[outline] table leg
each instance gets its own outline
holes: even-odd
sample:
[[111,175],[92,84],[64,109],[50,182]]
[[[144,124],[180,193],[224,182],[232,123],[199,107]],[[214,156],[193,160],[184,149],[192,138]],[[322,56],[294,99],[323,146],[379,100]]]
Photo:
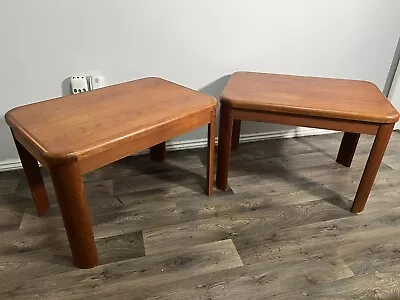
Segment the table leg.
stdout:
[[240,133],[241,127],[241,120],[233,120],[232,136],[231,143],[231,150],[235,150],[238,148],[239,144]]
[[380,125],[371,150],[359,185],[351,211],[357,213],[363,211],[371,189],[383,157],[388,143],[393,130],[394,124],[384,124]]
[[349,167],[350,167],[353,159],[360,136],[361,135],[357,133],[345,132],[343,136],[339,150],[336,161],[344,166]]
[[76,162],[70,162],[67,164],[56,164],[49,166],[52,177],[53,183],[56,193],[69,242],[70,247],[72,254],[74,265],[80,268],[90,268],[99,264],[98,256],[90,219],[89,212],[85,195],[84,188],[79,167]]
[[151,147],[150,148],[150,154],[151,160],[156,161],[163,161],[165,158],[166,146],[165,142],[161,142],[163,143],[160,143]]
[[215,151],[215,147],[216,125],[216,111],[214,108],[211,114],[210,122],[208,125],[208,141],[207,139],[208,146],[207,165],[206,186],[206,193],[209,197],[211,195],[213,190],[214,176],[214,169]]
[[26,176],[28,184],[30,188],[33,200],[34,200],[37,212],[39,216],[43,216],[47,212],[49,208],[49,202],[47,193],[39,167],[37,160],[27,151],[23,145],[19,143],[20,142],[14,138],[14,141]]
[[233,124],[232,113],[230,105],[222,101],[221,103],[220,118],[220,122],[218,144],[218,154],[216,184],[217,188],[223,190],[227,190],[228,172],[231,147],[232,131]]

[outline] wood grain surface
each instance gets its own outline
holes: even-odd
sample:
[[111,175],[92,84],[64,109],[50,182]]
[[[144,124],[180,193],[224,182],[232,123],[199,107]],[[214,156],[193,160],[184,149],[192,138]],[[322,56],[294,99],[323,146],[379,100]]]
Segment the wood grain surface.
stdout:
[[240,120],[290,125],[335,130],[345,132],[337,158],[338,162],[348,167],[352,161],[360,134],[367,134],[376,135],[375,141],[370,152],[351,210],[352,212],[359,213],[363,211],[390,138],[394,125],[399,120],[399,114],[389,101],[373,83],[362,81],[273,74],[244,72],[237,72],[232,75],[221,96],[221,109],[216,186],[222,190],[226,190],[228,186],[228,178],[230,151],[238,147],[238,135],[240,131]]
[[50,171],[55,192],[59,205],[72,254],[74,264],[80,268],[92,268],[99,263],[86,196],[83,184],[82,175],[150,147],[151,160],[161,161],[165,160],[165,141],[202,126],[208,125],[208,154],[205,188],[207,196],[212,194],[214,179],[214,155],[217,103],[215,99],[190,89],[159,78],[150,77],[79,94],[40,102],[12,109],[6,115],[6,120],[11,129],[37,210],[38,215],[42,216],[48,211],[49,204],[44,181],[39,170],[38,161]]
[[[349,211],[363,169],[374,139],[370,136],[361,136],[350,169],[335,162],[342,135],[336,134],[243,144],[231,154],[230,186],[227,191],[214,190],[213,197],[207,197],[198,182],[204,179],[204,168],[208,158],[208,149],[168,152],[164,161],[153,163],[147,155],[129,157],[85,175],[83,179],[88,206],[92,219],[100,266],[87,270],[77,270],[71,263],[71,258],[62,218],[53,189],[48,189],[49,211],[44,217],[38,217],[23,170],[0,173],[0,299],[202,299],[289,299],[399,299],[400,275],[400,201],[400,163],[400,134],[395,131],[387,148],[382,165],[364,212],[358,216]],[[50,174],[41,168],[45,186],[51,185]]]
[[118,144],[133,138],[134,136],[158,126],[174,121],[203,110],[210,111],[210,108],[216,105],[215,99],[192,90],[159,78],[145,78],[84,93],[31,104],[13,109],[6,114],[6,120],[10,127],[23,134],[28,143],[35,146],[46,158],[56,158],[89,156],[96,152],[104,152]]
[[273,74],[246,72],[237,72],[232,75],[220,99],[228,102],[234,107],[246,109],[262,110],[285,113],[336,118],[379,123],[395,123],[399,118],[399,114],[387,99],[373,83],[364,81],[338,79],[311,77]]

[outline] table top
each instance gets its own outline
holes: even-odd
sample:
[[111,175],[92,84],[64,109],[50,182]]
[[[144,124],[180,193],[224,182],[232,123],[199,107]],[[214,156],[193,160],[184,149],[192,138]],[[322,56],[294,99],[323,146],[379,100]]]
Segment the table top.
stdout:
[[158,126],[216,106],[216,100],[212,97],[162,79],[151,77],[115,85],[92,91],[31,104],[12,109],[6,115],[6,120],[10,127],[23,135],[26,139],[43,153],[49,156],[77,156],[97,147],[104,147],[105,144],[126,138]]
[[247,72],[237,72],[232,75],[221,96],[221,100],[229,102],[235,108],[249,109],[300,115],[305,115],[379,123],[395,123],[399,118],[399,114],[389,101],[374,84],[366,81],[310,77]]

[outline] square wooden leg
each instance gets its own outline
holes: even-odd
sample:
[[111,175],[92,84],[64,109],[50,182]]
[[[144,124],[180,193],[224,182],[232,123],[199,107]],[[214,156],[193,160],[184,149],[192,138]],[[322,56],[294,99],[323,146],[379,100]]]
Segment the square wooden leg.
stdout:
[[221,103],[220,118],[220,122],[218,144],[217,171],[216,182],[216,187],[222,190],[227,190],[228,172],[231,147],[232,131],[233,123],[231,106],[227,103],[222,101]]
[[73,259],[74,265],[80,268],[91,268],[98,265],[99,261],[96,246],[92,229],[91,220],[85,195],[84,188],[79,167],[76,162],[70,162],[65,164],[55,164],[50,166],[50,170],[52,177],[53,183],[58,200],[72,255]]
[[360,136],[361,135],[357,133],[345,132],[342,139],[339,151],[337,157],[336,161],[344,166],[349,167],[350,167],[353,159]]
[[386,149],[393,130],[394,124],[383,124],[380,125],[377,133],[370,153],[358,188],[352,208],[352,212],[358,213],[363,211],[370,192],[383,157]]
[[208,141],[207,139],[208,146],[207,165],[206,186],[206,193],[209,197],[211,195],[213,190],[214,176],[214,169],[215,151],[215,147],[216,125],[216,110],[214,109],[211,113],[210,119],[210,123],[208,125]]
[[37,160],[32,156],[18,140],[14,136],[14,140],[27,180],[28,184],[30,188],[33,200],[34,200],[38,216],[42,216],[48,211],[49,207],[49,202],[47,192],[43,180],[39,167]]
[[235,150],[238,148],[239,144],[240,135],[241,125],[241,120],[233,120],[232,134],[231,145],[231,150]]
[[151,160],[156,161],[161,161],[165,160],[166,146],[165,142],[161,142],[163,143],[160,143],[151,147],[150,148],[150,154]]

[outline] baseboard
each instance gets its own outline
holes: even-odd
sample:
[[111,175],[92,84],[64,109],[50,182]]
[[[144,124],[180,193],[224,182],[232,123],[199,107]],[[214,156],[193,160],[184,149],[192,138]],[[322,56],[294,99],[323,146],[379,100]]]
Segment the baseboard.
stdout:
[[[319,129],[309,128],[294,128],[296,129],[276,131],[261,133],[245,134],[241,135],[240,139],[240,143],[254,142],[258,141],[262,141],[271,139],[288,138],[316,135],[326,134],[335,132],[335,131]],[[202,148],[207,146],[207,138],[203,138],[201,139],[188,140],[180,141],[173,141],[167,142],[167,151],[173,151],[191,149]],[[0,161],[0,172],[3,172],[12,170],[21,169],[22,167],[20,160],[16,159],[7,159],[9,160]],[[145,153],[149,151],[144,151],[140,153]],[[215,141],[218,143],[218,140]]]
[[9,159],[0,162],[0,172],[10,171],[12,170],[21,169],[22,167],[21,161],[18,159],[12,160],[14,159]]
[[[261,133],[245,134],[240,135],[240,143],[246,143],[251,142],[262,141],[271,139],[290,138],[296,137],[317,135],[333,133],[337,131],[309,128],[294,128],[296,129],[287,130],[273,131]],[[189,149],[201,148],[207,146],[207,138],[203,138],[201,139],[190,140],[180,141],[175,141],[167,142],[167,150],[170,151]],[[218,137],[215,142],[218,143]]]

